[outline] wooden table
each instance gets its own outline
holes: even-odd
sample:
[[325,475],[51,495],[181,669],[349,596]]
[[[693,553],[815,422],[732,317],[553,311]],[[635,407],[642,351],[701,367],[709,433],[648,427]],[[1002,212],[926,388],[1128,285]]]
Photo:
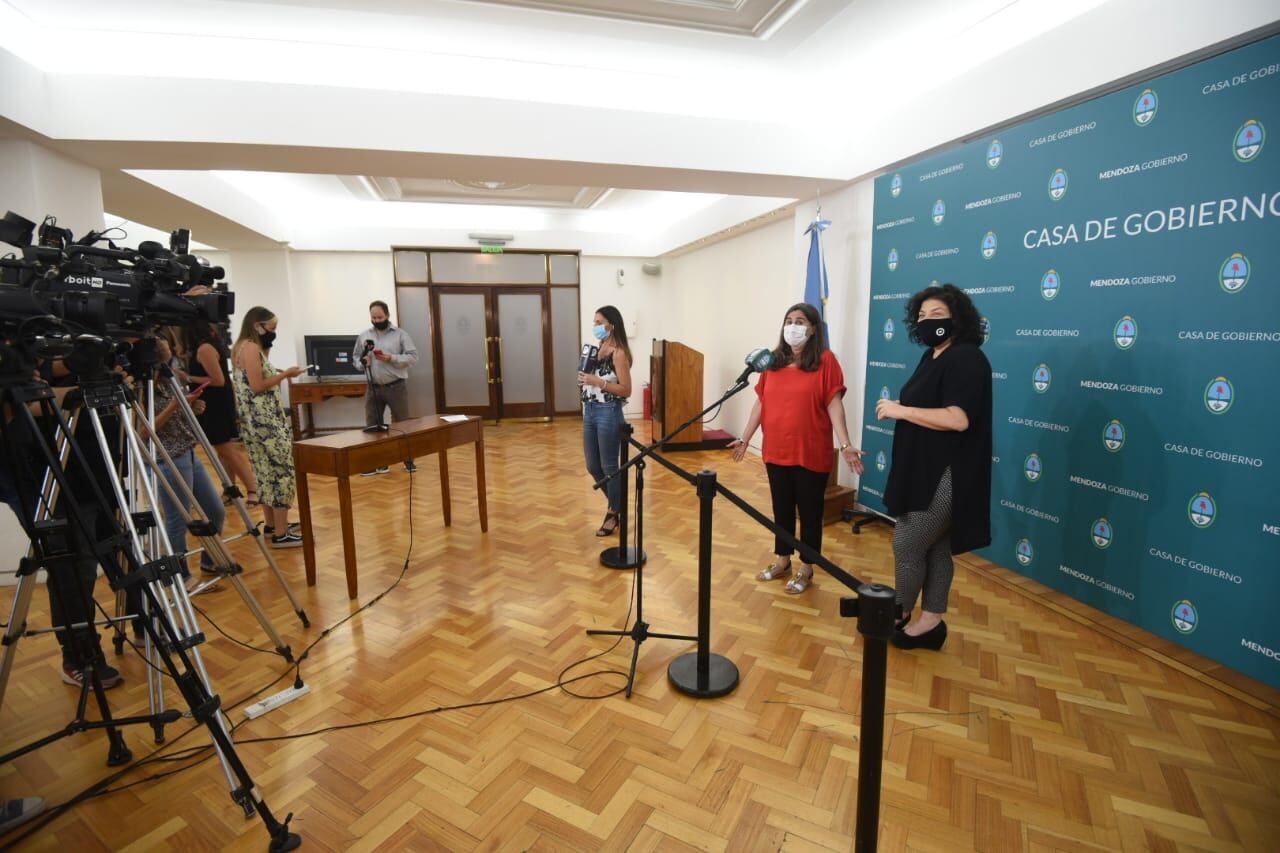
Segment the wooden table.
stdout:
[[[313,404],[335,397],[364,398],[367,388],[367,383],[364,379],[336,381],[321,381],[314,377],[298,377],[289,380],[289,407],[294,441],[304,437],[314,437],[316,433]],[[298,411],[303,406],[306,410],[306,421],[304,425]]]
[[310,509],[308,473],[337,477],[346,574],[349,599],[357,598],[357,566],[349,476],[409,459],[438,453],[444,526],[452,525],[447,457],[447,448],[474,442],[478,504],[481,530],[487,533],[487,502],[482,424],[479,417],[469,416],[463,421],[451,422],[434,415],[395,422],[388,432],[371,433],[355,430],[294,442],[294,457],[303,537],[307,584],[314,587],[316,580],[315,541]]

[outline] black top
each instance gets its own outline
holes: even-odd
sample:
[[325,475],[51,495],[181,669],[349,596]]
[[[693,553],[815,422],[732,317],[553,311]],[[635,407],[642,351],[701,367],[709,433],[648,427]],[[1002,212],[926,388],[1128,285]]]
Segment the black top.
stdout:
[[229,362],[229,353],[224,343],[218,338],[209,337],[198,342],[188,361],[187,370],[190,379],[196,386],[209,377],[197,357],[199,347],[207,343],[217,351],[219,363],[223,371],[224,383],[221,387],[210,386],[204,389],[201,398],[206,404],[205,411],[197,417],[211,445],[217,446],[232,440],[238,436],[236,409]]
[[958,554],[989,545],[992,442],[992,380],[990,364],[979,346],[969,343],[954,343],[935,359],[932,348],[926,350],[914,373],[900,392],[901,405],[920,408],[961,407],[969,419],[969,428],[962,432],[934,430],[899,419],[895,427],[891,466],[884,497],[887,509],[895,516],[927,509],[945,469],[950,466],[952,473],[952,506],[951,551]]

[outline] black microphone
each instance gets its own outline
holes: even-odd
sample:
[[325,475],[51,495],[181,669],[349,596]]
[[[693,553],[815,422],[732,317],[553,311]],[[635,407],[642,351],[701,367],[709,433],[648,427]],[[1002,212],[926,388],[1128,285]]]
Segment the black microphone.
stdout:
[[749,375],[754,372],[762,372],[770,368],[773,362],[772,352],[764,348],[757,348],[749,353],[744,360],[746,367],[735,381],[735,385],[745,384]]
[[597,364],[597,359],[599,347],[592,344],[588,343],[583,345],[578,366],[578,372],[583,373],[591,373],[595,371]]

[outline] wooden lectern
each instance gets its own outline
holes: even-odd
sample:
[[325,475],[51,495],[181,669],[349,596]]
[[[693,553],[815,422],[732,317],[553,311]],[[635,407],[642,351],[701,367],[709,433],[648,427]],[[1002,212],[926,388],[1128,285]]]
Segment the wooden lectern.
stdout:
[[[654,339],[650,367],[650,381],[652,401],[652,437],[656,441],[703,409],[703,354],[678,342]],[[672,443],[697,443],[703,440],[702,423],[700,419],[671,438]]]

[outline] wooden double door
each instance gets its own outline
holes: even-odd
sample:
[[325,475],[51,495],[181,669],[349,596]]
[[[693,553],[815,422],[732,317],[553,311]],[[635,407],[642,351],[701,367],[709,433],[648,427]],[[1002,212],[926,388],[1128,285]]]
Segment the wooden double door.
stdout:
[[437,410],[441,413],[477,415],[487,419],[549,417],[553,414],[552,351],[549,292],[546,286],[431,286],[431,305]]

